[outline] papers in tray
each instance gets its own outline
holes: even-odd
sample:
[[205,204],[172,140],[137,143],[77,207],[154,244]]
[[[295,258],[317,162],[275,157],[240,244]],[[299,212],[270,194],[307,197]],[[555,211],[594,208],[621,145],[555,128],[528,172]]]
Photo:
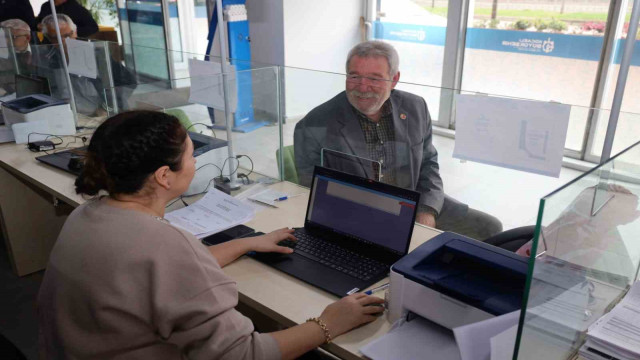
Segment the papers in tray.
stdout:
[[191,233],[200,238],[219,232],[251,220],[255,214],[254,209],[239,200],[224,193],[216,189],[211,189],[201,199],[187,207],[176,210],[166,214],[165,219],[169,221],[172,225],[179,227]]
[[432,322],[422,318],[417,318],[410,321],[398,323],[384,336],[362,347],[360,350],[364,355],[372,359],[377,360],[414,359],[425,359],[460,360],[460,354],[451,330],[445,328]]
[[517,311],[475,323],[455,328],[450,330],[424,318],[418,317],[410,321],[398,320],[387,334],[378,339],[371,342],[360,349],[362,354],[374,360],[397,359],[428,359],[451,360],[512,360],[520,312]]
[[607,314],[591,325],[588,330],[587,336],[587,340],[580,350],[580,354],[589,359],[636,359],[640,358],[640,286],[637,281],[630,289],[624,299]]

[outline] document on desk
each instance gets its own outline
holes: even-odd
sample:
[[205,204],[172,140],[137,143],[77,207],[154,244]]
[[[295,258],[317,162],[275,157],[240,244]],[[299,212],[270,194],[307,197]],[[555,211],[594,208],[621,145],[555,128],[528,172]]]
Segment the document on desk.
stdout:
[[451,331],[432,322],[422,318],[416,318],[401,325],[393,328],[390,332],[378,339],[362,347],[360,350],[364,355],[374,360],[419,359],[460,360],[460,353],[456,344],[455,340]]
[[635,359],[640,358],[640,305],[640,283],[636,282],[630,289],[623,300],[613,308],[610,312],[594,323],[588,328],[587,339],[592,342],[603,347],[610,349],[607,354],[619,358],[627,357]]
[[212,189],[208,191],[204,197],[189,206],[171,212],[165,215],[165,219],[173,225],[177,226],[191,233],[200,238],[216,233],[246,222],[252,219],[255,214],[254,209],[250,207],[238,200],[216,189]]

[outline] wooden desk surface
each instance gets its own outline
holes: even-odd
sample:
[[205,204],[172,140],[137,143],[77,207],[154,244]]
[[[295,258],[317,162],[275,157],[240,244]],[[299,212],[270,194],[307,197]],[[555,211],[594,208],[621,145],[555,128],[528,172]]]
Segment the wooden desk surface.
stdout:
[[[241,299],[245,303],[276,320],[280,323],[287,326],[303,323],[307,318],[319,315],[324,308],[339,298],[247,257],[244,257],[224,268],[225,272],[237,281]],[[279,208],[266,208],[257,214],[247,225],[259,231],[268,232],[284,227],[298,227],[303,226],[309,196],[297,196],[279,204]],[[336,338],[333,343],[324,348],[339,357],[349,359],[360,358],[359,348],[376,338],[386,334],[392,325],[386,320],[386,314],[371,323]],[[412,250],[427,240],[439,234],[440,231],[416,224],[409,249]],[[276,190],[290,194],[295,194],[309,191],[307,189],[288,182],[282,182],[272,185]],[[371,287],[388,282],[388,277]],[[383,297],[382,291],[378,296]]]
[[[323,309],[338,298],[281,272],[247,257],[243,257],[223,269],[237,282],[241,302],[285,326],[303,323],[307,318],[320,315]],[[25,146],[11,143],[0,145],[0,166],[15,176],[36,186],[74,207],[84,202],[83,198],[75,194],[73,186],[74,176],[39,162],[34,158],[41,154],[28,151]],[[278,208],[267,208],[257,213],[255,218],[246,225],[257,230],[267,232],[284,227],[296,227],[303,226],[308,196],[297,196],[280,203]],[[385,334],[391,326],[384,315],[373,322],[336,338],[334,342],[324,348],[337,356],[348,359],[360,358],[359,348],[374,339]],[[416,224],[410,248],[412,250],[425,241],[440,233],[440,231]],[[285,181],[272,185],[276,190],[291,194],[305,192],[309,193],[307,189]],[[374,286],[387,282],[387,278]]]
[[[45,154],[32,152],[27,149],[25,144],[6,143],[0,145],[0,166],[17,177],[22,179],[57,197],[70,205],[75,207],[81,204],[85,201],[81,196],[75,194],[73,183],[75,176],[35,160],[36,157]],[[79,141],[78,146],[83,145]]]

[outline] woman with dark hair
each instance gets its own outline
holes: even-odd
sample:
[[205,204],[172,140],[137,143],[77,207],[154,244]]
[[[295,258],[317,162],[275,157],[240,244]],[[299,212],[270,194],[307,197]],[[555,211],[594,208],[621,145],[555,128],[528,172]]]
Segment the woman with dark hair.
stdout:
[[236,283],[220,269],[248,251],[290,253],[291,249],[276,244],[283,239],[295,239],[289,229],[281,229],[266,235],[236,240],[207,248],[193,235],[171,225],[163,217],[166,204],[187,189],[195,173],[192,142],[177,118],[163,113],[144,111],[135,111],[117,115],[104,122],[92,137],[83,171],[76,181],[76,192],[95,197],[73,211],[66,222],[53,249],[38,298],[39,338],[42,358],[213,359],[265,359],[294,358],[357,326],[373,320],[383,309],[378,306],[366,306],[381,303],[381,299],[359,293],[346,297],[328,306],[319,317],[289,329],[266,334],[255,333],[252,322],[234,309],[238,302]]

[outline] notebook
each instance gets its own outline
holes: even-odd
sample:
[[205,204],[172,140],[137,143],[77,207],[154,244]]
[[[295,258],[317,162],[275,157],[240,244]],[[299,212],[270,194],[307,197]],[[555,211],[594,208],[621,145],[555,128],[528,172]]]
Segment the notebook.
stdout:
[[[77,176],[80,174],[83,165],[83,161],[87,147],[86,146],[76,148],[63,151],[49,153],[49,154],[36,157],[37,160]],[[223,147],[227,145],[227,141],[226,140],[214,138],[209,136],[193,132],[188,132],[189,135],[194,145],[194,151],[193,156],[196,157],[210,150]]]
[[295,243],[286,241],[282,245],[294,247],[294,254],[252,253],[248,255],[266,264],[328,292],[342,297],[365,289],[386,276],[391,265],[407,254],[413,230],[420,193],[330,169],[315,166],[304,227],[296,229],[295,235],[299,241]]

